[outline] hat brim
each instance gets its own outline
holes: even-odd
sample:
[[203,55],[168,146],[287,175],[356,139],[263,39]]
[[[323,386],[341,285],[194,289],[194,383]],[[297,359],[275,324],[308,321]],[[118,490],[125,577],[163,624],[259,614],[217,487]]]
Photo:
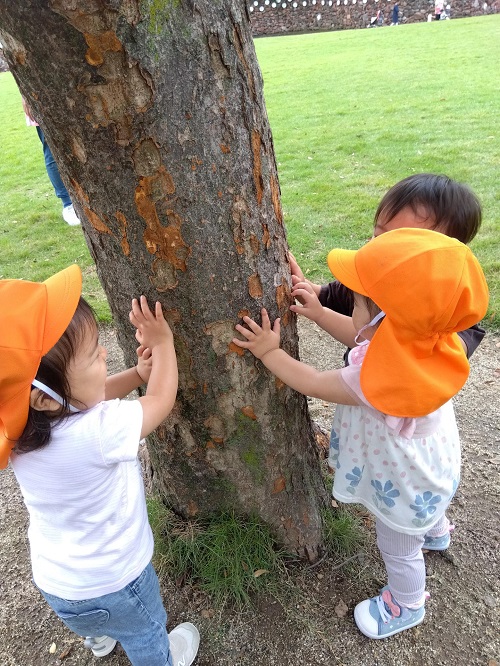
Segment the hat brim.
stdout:
[[68,326],[76,310],[81,295],[82,285],[82,277],[80,269],[77,265],[72,265],[45,280],[44,284],[47,291],[47,302],[46,321],[41,354],[44,355],[56,344]]
[[358,251],[353,250],[333,249],[328,253],[327,262],[330,270],[337,280],[351,290],[363,295],[368,296],[367,292],[362,283],[356,269],[356,256]]
[[469,365],[458,335],[454,332],[447,335],[438,335],[425,339],[406,338],[389,318],[385,317],[375,333],[369,345],[361,368],[360,381],[363,392],[370,404],[382,413],[400,417],[421,417],[432,413],[452,398],[464,386],[469,374]]
[[[5,468],[16,441],[24,430],[28,415],[31,385],[39,366],[41,357],[47,353],[57,342],[66,330],[74,315],[80,298],[82,282],[81,271],[77,265],[73,265],[47,279],[44,283],[46,300],[44,304],[40,302],[37,311],[29,310],[30,302],[23,300],[24,308],[44,327],[39,347],[35,344],[32,348],[13,348],[9,350],[8,365],[10,371],[10,397],[2,401],[0,416],[0,469]],[[22,368],[26,369],[23,375],[18,376]],[[21,310],[17,315],[22,316]]]

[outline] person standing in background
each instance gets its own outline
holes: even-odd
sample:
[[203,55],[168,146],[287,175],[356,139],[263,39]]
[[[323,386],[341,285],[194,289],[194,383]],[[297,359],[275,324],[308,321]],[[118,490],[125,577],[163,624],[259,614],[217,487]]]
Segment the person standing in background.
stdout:
[[80,221],[76,213],[69,194],[62,180],[56,163],[49,147],[45,139],[44,133],[33,116],[31,109],[24,98],[22,98],[22,104],[26,119],[27,126],[35,126],[39,137],[43,147],[44,159],[47,173],[52,184],[56,195],[61,201],[63,205],[62,217],[71,226],[75,226],[80,225]]
[[393,7],[392,14],[392,20],[391,25],[398,25],[399,21],[399,7],[398,2],[396,2]]

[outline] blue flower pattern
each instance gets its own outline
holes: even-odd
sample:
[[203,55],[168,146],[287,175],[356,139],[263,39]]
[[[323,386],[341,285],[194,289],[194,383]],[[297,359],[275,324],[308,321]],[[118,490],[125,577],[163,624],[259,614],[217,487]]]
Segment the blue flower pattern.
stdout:
[[330,438],[329,453],[329,462],[332,468],[335,463],[337,470],[340,466],[338,458],[339,458],[339,437],[337,433],[332,429]]
[[357,466],[352,469],[350,473],[346,474],[345,477],[350,483],[346,488],[347,492],[353,495],[356,493],[356,489],[359,484],[361,480],[364,468],[364,466],[362,470]]
[[[445,407],[441,430],[421,440],[407,441],[398,437],[382,422],[358,407],[337,406],[330,438],[329,462],[331,467],[336,468],[333,495],[339,501],[360,503],[393,528],[424,533],[442,516],[456,491],[460,478],[460,451],[452,409],[448,414]],[[446,420],[450,418],[450,431],[445,430]]]
[[387,480],[383,486],[380,480],[372,480],[371,484],[375,489],[374,502],[381,512],[385,514],[391,514],[386,507],[392,508],[396,505],[394,499],[400,495],[400,491],[396,489],[391,481]]
[[435,495],[430,491],[425,491],[422,495],[418,494],[416,495],[414,503],[409,506],[415,513],[415,517],[412,521],[413,524],[419,527],[425,527],[425,525],[431,523],[433,514],[436,512],[437,506],[442,500],[441,495]]

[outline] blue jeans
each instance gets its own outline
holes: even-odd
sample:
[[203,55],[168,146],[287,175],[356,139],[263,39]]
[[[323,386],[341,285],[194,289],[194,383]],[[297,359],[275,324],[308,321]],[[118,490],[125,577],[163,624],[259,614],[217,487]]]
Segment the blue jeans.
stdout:
[[64,207],[70,206],[73,203],[62,180],[56,163],[49,147],[45,139],[42,129],[38,125],[36,129],[41,142],[42,142],[45,164],[48,176],[54,188],[56,196],[61,199]]
[[40,590],[48,604],[71,630],[79,635],[96,637],[104,635],[110,636],[120,642],[133,666],[172,666],[168,636],[166,628],[167,615],[162,602],[158,580],[151,562],[137,578],[120,591],[92,599],[75,601],[67,600],[46,593]]

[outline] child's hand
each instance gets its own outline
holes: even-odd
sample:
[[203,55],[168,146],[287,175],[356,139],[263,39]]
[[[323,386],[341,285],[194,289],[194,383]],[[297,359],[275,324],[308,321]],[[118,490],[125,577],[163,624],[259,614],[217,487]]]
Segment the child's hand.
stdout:
[[291,305],[290,310],[298,314],[300,314],[313,321],[318,323],[323,315],[323,308],[313,287],[310,283],[303,281],[296,281],[292,275],[292,280],[294,285],[291,292],[291,296],[295,299],[298,300],[301,305]]
[[262,321],[262,327],[248,316],[243,317],[243,320],[248,327],[248,329],[239,324],[235,325],[236,330],[244,336],[247,340],[241,340],[233,337],[233,343],[240,347],[247,349],[257,358],[262,359],[268,352],[279,349],[280,339],[280,318],[276,319],[272,329],[267,311],[264,307],[261,311]]
[[152,366],[153,362],[151,349],[147,348],[140,344],[136,351],[138,359],[136,370],[138,374],[145,384],[149,383],[150,374],[151,376]]
[[136,298],[132,300],[132,309],[129,315],[130,321],[137,328],[135,339],[145,348],[149,348],[152,352],[156,346],[174,342],[171,329],[163,316],[161,305],[158,301],[155,305],[155,313],[153,314],[150,309],[145,296],[141,296],[139,302]]
[[302,282],[306,280],[306,279],[296,259],[293,254],[289,250],[288,255],[292,277],[296,277]]

